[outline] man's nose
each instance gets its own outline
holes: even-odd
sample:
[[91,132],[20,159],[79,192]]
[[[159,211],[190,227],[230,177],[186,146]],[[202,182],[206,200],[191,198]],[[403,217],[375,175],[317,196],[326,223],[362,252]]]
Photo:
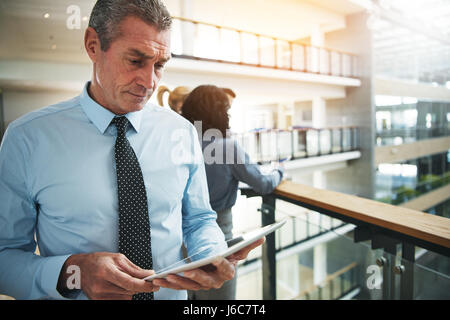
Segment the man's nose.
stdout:
[[152,89],[154,85],[155,76],[154,71],[154,67],[152,63],[144,68],[141,69],[138,78],[137,84],[148,89]]

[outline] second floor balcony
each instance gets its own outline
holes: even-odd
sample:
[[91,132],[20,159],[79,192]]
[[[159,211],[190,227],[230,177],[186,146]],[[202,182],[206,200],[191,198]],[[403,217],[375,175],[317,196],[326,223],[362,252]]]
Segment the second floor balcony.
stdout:
[[338,77],[357,78],[359,74],[358,57],[354,54],[328,48],[315,46],[299,41],[292,41],[223,26],[216,25],[179,17],[173,17],[172,38],[172,55],[177,58],[201,60],[231,64],[235,64],[315,74]]
[[234,137],[247,152],[252,160],[261,164],[268,163],[272,161],[291,160],[328,155],[353,151],[359,149],[359,129],[355,127],[312,128],[308,127],[295,127],[290,130],[270,129],[258,129],[245,133],[235,134]]

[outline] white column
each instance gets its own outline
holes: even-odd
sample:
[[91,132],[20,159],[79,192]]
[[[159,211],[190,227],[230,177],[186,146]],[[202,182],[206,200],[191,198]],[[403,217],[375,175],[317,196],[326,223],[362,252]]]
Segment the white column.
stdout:
[[321,189],[325,189],[326,187],[326,177],[323,171],[321,170],[314,170],[313,173],[313,187],[316,188]]
[[319,284],[323,281],[324,281],[327,275],[327,266],[326,243],[321,243],[323,244],[316,245],[314,248],[313,269],[314,283],[315,285]]
[[322,128],[326,126],[326,100],[321,97],[315,97],[312,102],[312,126],[316,128]]
[[319,72],[320,68],[320,52],[319,48],[324,46],[324,32],[321,30],[320,25],[315,25],[311,34],[311,45],[313,46],[311,49],[311,55],[312,71],[315,72]]
[[324,46],[324,32],[321,30],[320,25],[315,25],[313,28],[313,30],[311,36],[311,44],[314,46]]
[[285,117],[285,110],[286,108],[284,104],[283,103],[279,103],[277,106],[277,124],[276,124],[278,129],[284,129],[286,124]]

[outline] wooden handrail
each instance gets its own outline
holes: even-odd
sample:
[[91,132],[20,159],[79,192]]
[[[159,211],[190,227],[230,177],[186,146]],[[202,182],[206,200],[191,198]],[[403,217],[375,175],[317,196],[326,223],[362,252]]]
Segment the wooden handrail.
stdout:
[[287,181],[284,181],[275,189],[274,194],[279,196],[327,210],[366,223],[382,228],[397,232],[407,236],[437,245],[441,247],[450,248],[450,219],[406,208],[391,205],[351,195],[325,190],[318,189],[308,186]]
[[328,48],[323,46],[317,46],[298,40],[289,40],[281,38],[276,38],[272,36],[257,33],[249,31],[241,30],[233,27],[221,26],[210,23],[200,21],[187,18],[175,16],[172,16],[172,19],[178,20],[195,24],[199,24],[216,28],[220,28],[240,33],[245,33],[253,35],[259,37],[270,38],[270,39],[283,41],[294,44],[298,44],[303,46],[310,47],[327,50],[327,51],[339,53],[344,55],[348,55],[353,57],[357,57],[357,55],[353,53],[343,51],[335,49]]

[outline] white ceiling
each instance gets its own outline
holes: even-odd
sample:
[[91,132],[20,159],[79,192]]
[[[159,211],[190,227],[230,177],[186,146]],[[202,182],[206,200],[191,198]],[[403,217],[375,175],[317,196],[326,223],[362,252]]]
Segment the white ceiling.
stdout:
[[306,0],[304,1],[312,4],[318,7],[321,7],[328,10],[333,11],[340,14],[347,15],[359,12],[363,10],[363,8],[355,3],[351,1],[345,0]]
[[[67,8],[75,2],[80,7],[82,16],[88,16],[93,6],[94,1],[90,0],[78,0],[76,1],[64,0],[53,1],[49,0],[38,0],[34,1],[24,0],[0,0],[0,6],[1,10],[0,19],[0,59],[22,59],[54,61],[87,62],[87,58],[84,52],[83,45],[83,38],[84,30],[87,25],[87,21],[81,21],[81,29],[77,30],[71,30],[66,27],[66,21],[69,16],[66,12]],[[51,16],[47,19],[43,16],[47,13]]]

